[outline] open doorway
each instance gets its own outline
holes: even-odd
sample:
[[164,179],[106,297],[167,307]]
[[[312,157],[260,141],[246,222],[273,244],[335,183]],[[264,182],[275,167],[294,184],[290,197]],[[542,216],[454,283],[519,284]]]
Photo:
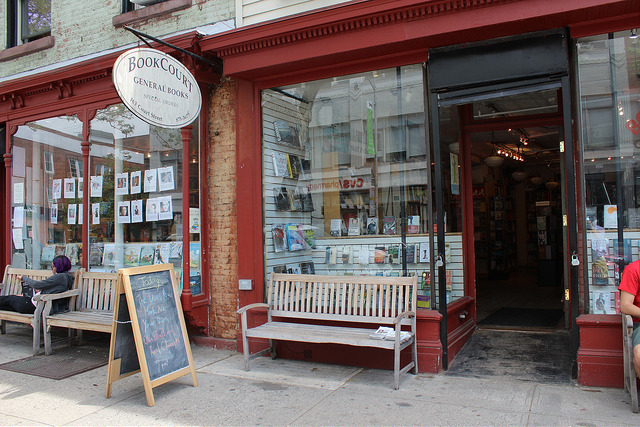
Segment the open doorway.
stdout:
[[466,129],[470,132],[474,239],[477,319],[479,326],[528,330],[565,328],[563,297],[564,291],[561,181],[562,177],[560,143],[562,136],[560,97],[557,87],[477,101],[460,108],[463,112],[468,109]]

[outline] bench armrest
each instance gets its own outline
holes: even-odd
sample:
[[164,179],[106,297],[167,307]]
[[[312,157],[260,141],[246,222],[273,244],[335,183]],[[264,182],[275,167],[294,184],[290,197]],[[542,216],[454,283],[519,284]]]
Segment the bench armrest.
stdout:
[[402,319],[406,318],[415,317],[416,315],[417,314],[413,311],[405,311],[397,316],[394,320],[394,325],[397,325]]
[[269,308],[269,305],[265,303],[254,303],[245,306],[237,310],[237,314],[242,314],[249,310],[256,308]]
[[80,296],[80,289],[75,289],[60,293],[50,294],[39,294],[34,297],[34,301],[50,301],[58,299],[66,298],[74,296]]

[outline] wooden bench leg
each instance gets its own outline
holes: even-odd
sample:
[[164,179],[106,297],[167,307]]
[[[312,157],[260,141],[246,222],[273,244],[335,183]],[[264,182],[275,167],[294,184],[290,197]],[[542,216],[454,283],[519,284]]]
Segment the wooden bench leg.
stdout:
[[413,371],[413,373],[417,375],[418,373],[417,351],[417,340],[415,335],[414,334],[413,341],[414,339],[412,346],[412,356],[414,364]]
[[51,340],[51,335],[50,331],[51,327],[47,324],[46,319],[47,318],[43,318],[43,324],[42,324],[44,339],[45,349],[45,353],[46,355],[50,355],[52,351]]
[[399,342],[396,341],[394,352],[394,389],[397,390],[399,389],[400,377],[400,355]]
[[250,370],[249,365],[249,360],[250,356],[249,349],[248,341],[245,330],[243,329],[242,333],[243,347],[243,352],[245,360],[245,371],[249,371]]
[[275,360],[277,357],[276,347],[275,344],[275,340],[270,339],[269,342],[269,349],[272,360]]

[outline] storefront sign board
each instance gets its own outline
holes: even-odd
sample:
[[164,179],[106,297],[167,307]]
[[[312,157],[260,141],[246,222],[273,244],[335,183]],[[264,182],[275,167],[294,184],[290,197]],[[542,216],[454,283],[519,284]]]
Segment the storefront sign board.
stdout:
[[183,127],[191,123],[198,117],[201,107],[201,94],[197,81],[184,65],[169,55],[155,49],[145,48],[136,48],[124,52],[116,61],[113,68],[113,82],[119,96],[128,109],[141,119],[150,124],[164,128],[174,129]]
[[172,263],[151,266],[137,267],[119,270],[118,283],[118,291],[115,301],[109,360],[106,397],[110,397],[112,382],[141,371],[148,405],[155,406],[152,388],[191,373],[194,386],[197,386],[197,379]]

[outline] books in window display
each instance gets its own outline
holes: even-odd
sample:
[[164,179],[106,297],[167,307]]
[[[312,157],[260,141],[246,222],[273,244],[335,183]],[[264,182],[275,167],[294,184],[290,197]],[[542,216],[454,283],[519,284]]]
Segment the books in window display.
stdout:
[[95,266],[102,265],[103,261],[104,245],[101,243],[90,243],[89,258],[89,266]]
[[275,252],[282,252],[287,250],[288,245],[286,240],[285,229],[285,224],[274,224],[272,227],[272,233],[274,249]]
[[306,243],[309,248],[315,249],[316,247],[315,231],[311,228],[305,228],[304,231],[304,235]]
[[395,217],[393,216],[385,216],[383,219],[383,234],[388,235],[395,235],[396,233],[396,226]]
[[300,202],[301,211],[306,212],[313,212],[314,208],[312,196],[309,192],[307,187],[300,187],[296,190],[298,191],[298,195]]
[[294,179],[298,179],[300,175],[301,171],[301,165],[299,157],[296,155],[289,155],[287,156],[288,162],[287,164],[288,168],[288,174],[290,178]]
[[291,203],[289,199],[289,194],[285,186],[279,188],[275,187],[277,188],[273,188],[275,207],[277,211],[290,211],[291,207]]
[[288,246],[290,251],[298,251],[308,249],[305,237],[304,232],[303,226],[296,224],[287,224],[286,229],[288,242]]
[[301,270],[302,274],[315,274],[315,267],[313,261],[308,261],[310,262],[302,262],[300,265]]
[[288,164],[289,160],[288,158],[288,154],[279,152],[272,152],[272,156],[274,168],[274,176],[279,177],[289,177],[289,173]]
[[299,135],[297,127],[285,121],[274,121],[274,128],[276,139],[278,143],[291,145],[296,147],[300,147]]

